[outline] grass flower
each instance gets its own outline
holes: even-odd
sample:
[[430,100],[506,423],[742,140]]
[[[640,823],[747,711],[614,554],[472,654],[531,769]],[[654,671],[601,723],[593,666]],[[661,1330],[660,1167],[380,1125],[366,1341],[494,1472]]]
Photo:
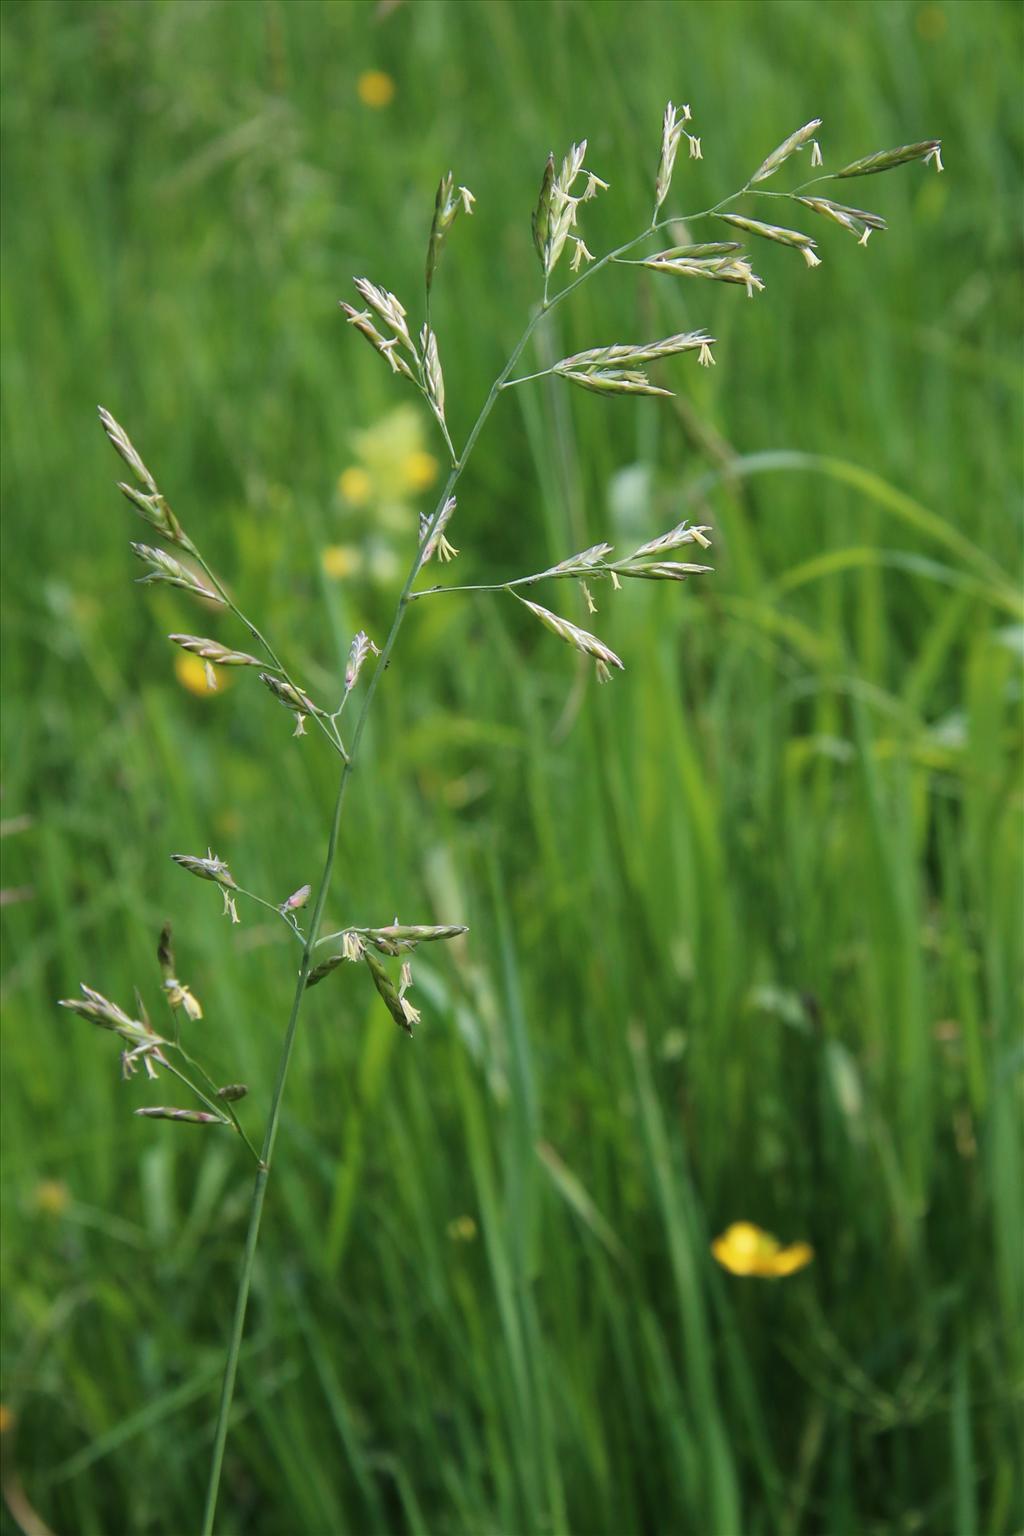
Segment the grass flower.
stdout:
[[784,1278],[797,1272],[813,1260],[813,1250],[805,1241],[783,1246],[776,1237],[750,1222],[734,1222],[711,1245],[711,1252],[720,1265],[734,1275],[770,1279]]

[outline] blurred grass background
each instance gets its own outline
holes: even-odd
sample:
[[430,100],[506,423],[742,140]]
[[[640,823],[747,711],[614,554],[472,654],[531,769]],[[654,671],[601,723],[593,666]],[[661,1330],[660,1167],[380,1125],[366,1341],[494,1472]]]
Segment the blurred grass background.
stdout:
[[[528,223],[545,154],[583,135],[611,191],[585,210],[587,243],[601,252],[647,219],[664,101],[692,101],[705,159],[678,162],[672,207],[698,209],[737,186],[788,131],[819,114],[827,167],[893,144],[941,135],[946,174],[915,165],[853,188],[891,223],[864,251],[839,229],[813,227],[825,264],[811,274],[791,250],[757,248],[764,296],[612,271],[557,314],[535,356],[705,324],[719,339],[715,370],[671,364],[676,402],[609,402],[544,383],[501,401],[459,492],[459,581],[516,575],[605,537],[623,546],[688,516],[714,524],[716,575],[686,588],[604,594],[596,627],[628,669],[600,693],[566,650],[508,601],[445,599],[413,611],[381,695],[347,822],[327,921],[465,920],[469,941],[417,967],[425,1023],[410,1046],[359,975],[346,972],[311,996],[293,1068],[259,1260],[218,1529],[254,1533],[1004,1533],[1021,1528],[1020,919],[1021,872],[1019,527],[1021,10],[1016,4],[306,3],[8,3],[3,7],[3,648],[5,1493],[63,1534],[184,1533],[196,1528],[252,1174],[233,1140],[130,1115],[166,1090],[119,1083],[114,1044],[53,1006],[84,980],[128,1004],[135,986],[157,1007],[156,934],[173,917],[180,968],[207,1008],[195,1032],[215,1076],[250,1083],[247,1124],[261,1127],[296,963],[285,935],[252,915],[229,930],[216,892],[186,881],[167,855],[214,847],[248,885],[278,901],[320,868],[335,764],[243,675],[214,698],[190,692],[164,638],[171,628],[241,638],[167,591],[135,588],[128,539],[146,537],[111,485],[118,467],[94,420],[98,400],[126,424],[186,525],[314,693],[332,693],[354,628],[381,636],[436,472],[430,424],[336,310],[364,272],[416,304],[434,188],[449,165],[479,199],[446,248],[434,301],[455,440],[461,440],[540,288]],[[813,1266],[776,1286],[717,1271],[708,1241],[740,1217],[816,1247]],[[394,83],[390,102],[367,105],[357,83],[371,69]]]

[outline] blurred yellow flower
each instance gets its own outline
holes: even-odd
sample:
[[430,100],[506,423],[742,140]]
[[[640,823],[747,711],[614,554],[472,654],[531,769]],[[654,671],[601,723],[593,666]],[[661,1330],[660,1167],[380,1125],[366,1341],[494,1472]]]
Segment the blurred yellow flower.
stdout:
[[470,1215],[462,1215],[450,1221],[447,1226],[447,1234],[450,1240],[457,1242],[470,1242],[475,1239],[477,1231],[475,1220]]
[[39,1182],[34,1189],[32,1198],[35,1208],[43,1214],[56,1217],[62,1215],[70,1202],[70,1195],[67,1185],[58,1180],[47,1179]]
[[189,653],[181,653],[174,658],[174,669],[177,680],[186,690],[199,697],[207,697],[232,685],[233,680],[222,671],[216,676],[217,688],[209,687],[208,666],[199,656]]
[[370,499],[373,488],[372,480],[367,470],[359,466],[350,466],[339,475],[338,486],[339,492],[352,506],[364,506]]
[[431,453],[421,450],[414,450],[406,455],[401,465],[403,479],[407,488],[413,492],[425,490],[435,482],[438,472],[438,461]]
[[395,95],[395,83],[391,76],[381,70],[370,70],[362,73],[357,80],[357,93],[362,103],[370,108],[379,109],[388,106]]
[[783,1247],[777,1238],[749,1222],[737,1222],[730,1225],[723,1234],[712,1242],[711,1251],[718,1263],[734,1275],[776,1279],[785,1277],[795,1273],[810,1263],[813,1257],[813,1249],[806,1243],[802,1242]]
[[359,549],[351,545],[332,545],[324,548],[321,555],[322,568],[327,576],[333,579],[340,580],[358,571],[363,563],[363,556]]

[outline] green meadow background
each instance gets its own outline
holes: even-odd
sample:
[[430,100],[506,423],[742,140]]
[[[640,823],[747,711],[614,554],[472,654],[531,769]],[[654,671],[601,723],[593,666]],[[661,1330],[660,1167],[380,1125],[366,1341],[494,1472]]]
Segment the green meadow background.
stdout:
[[[460,488],[450,581],[500,581],[607,538],[624,551],[686,516],[714,527],[713,577],[598,595],[597,629],[627,664],[609,687],[508,598],[437,599],[412,610],[382,689],[350,800],[327,922],[466,921],[469,937],[414,966],[424,1023],[408,1042],[355,967],[310,994],[288,1091],[260,1249],[217,1530],[225,1536],[557,1536],[1012,1533],[1024,1523],[1020,1462],[1024,1246],[1021,1229],[1020,6],[1000,3],[454,3],[7,3],[3,23],[3,1290],[3,1532],[186,1536],[197,1529],[252,1175],[243,1148],[225,1133],[133,1118],[136,1104],[175,1101],[166,1083],[120,1082],[115,1040],[54,1007],[83,981],[160,1017],[155,937],[173,919],[180,969],[206,1008],[188,1034],[218,1080],[247,1082],[244,1122],[260,1134],[297,964],[285,930],[249,903],[232,929],[214,888],[187,879],[168,855],[214,848],[247,886],[278,902],[320,869],[336,763],[245,673],[208,698],[175,669],[169,630],[246,638],[171,589],[138,587],[128,541],[147,534],[113,487],[120,468],[95,422],[97,401],[124,421],[188,529],[316,697],[332,696],[355,628],[382,639],[441,453],[428,416],[337,311],[364,273],[417,306],[434,189],[449,166],[479,199],[445,249],[433,307],[459,443],[541,289],[528,223],[546,153],[582,136],[610,190],[583,210],[587,244],[599,254],[648,219],[665,100],[691,102],[704,160],[679,159],[670,208],[697,210],[737,187],[789,131],[820,114],[826,164],[941,135],[946,173],[916,164],[839,190],[890,221],[868,248],[808,215],[824,264],[767,244],[752,253],[765,293],[612,269],[554,315],[528,357],[540,368],[569,350],[705,325],[718,339],[714,370],[685,357],[660,369],[675,400],[605,400],[547,380],[501,399]],[[741,1218],[816,1250],[811,1266],[780,1282],[732,1277],[709,1254],[713,1237]],[[391,78],[386,106],[360,99],[368,70]],[[586,623],[577,592],[563,586],[540,597]]]

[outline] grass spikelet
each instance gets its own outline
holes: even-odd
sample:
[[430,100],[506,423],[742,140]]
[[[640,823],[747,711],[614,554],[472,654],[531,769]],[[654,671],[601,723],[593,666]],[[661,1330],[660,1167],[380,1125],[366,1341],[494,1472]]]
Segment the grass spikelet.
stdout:
[[597,665],[598,680],[602,682],[610,680],[612,667],[625,671],[624,664],[614,651],[598,638],[570,621],[533,602],[517,595],[519,601],[537,617],[542,624],[565,643],[594,659]]
[[794,132],[769,154],[751,178],[751,184],[756,184],[770,177],[796,152],[803,149],[808,142],[814,138],[822,123],[822,119],[814,119]]
[[928,163],[934,163],[938,172],[943,169],[941,159],[941,140],[932,139],[879,152],[853,161],[835,173],[836,179],[841,179],[881,173],[918,160]]

